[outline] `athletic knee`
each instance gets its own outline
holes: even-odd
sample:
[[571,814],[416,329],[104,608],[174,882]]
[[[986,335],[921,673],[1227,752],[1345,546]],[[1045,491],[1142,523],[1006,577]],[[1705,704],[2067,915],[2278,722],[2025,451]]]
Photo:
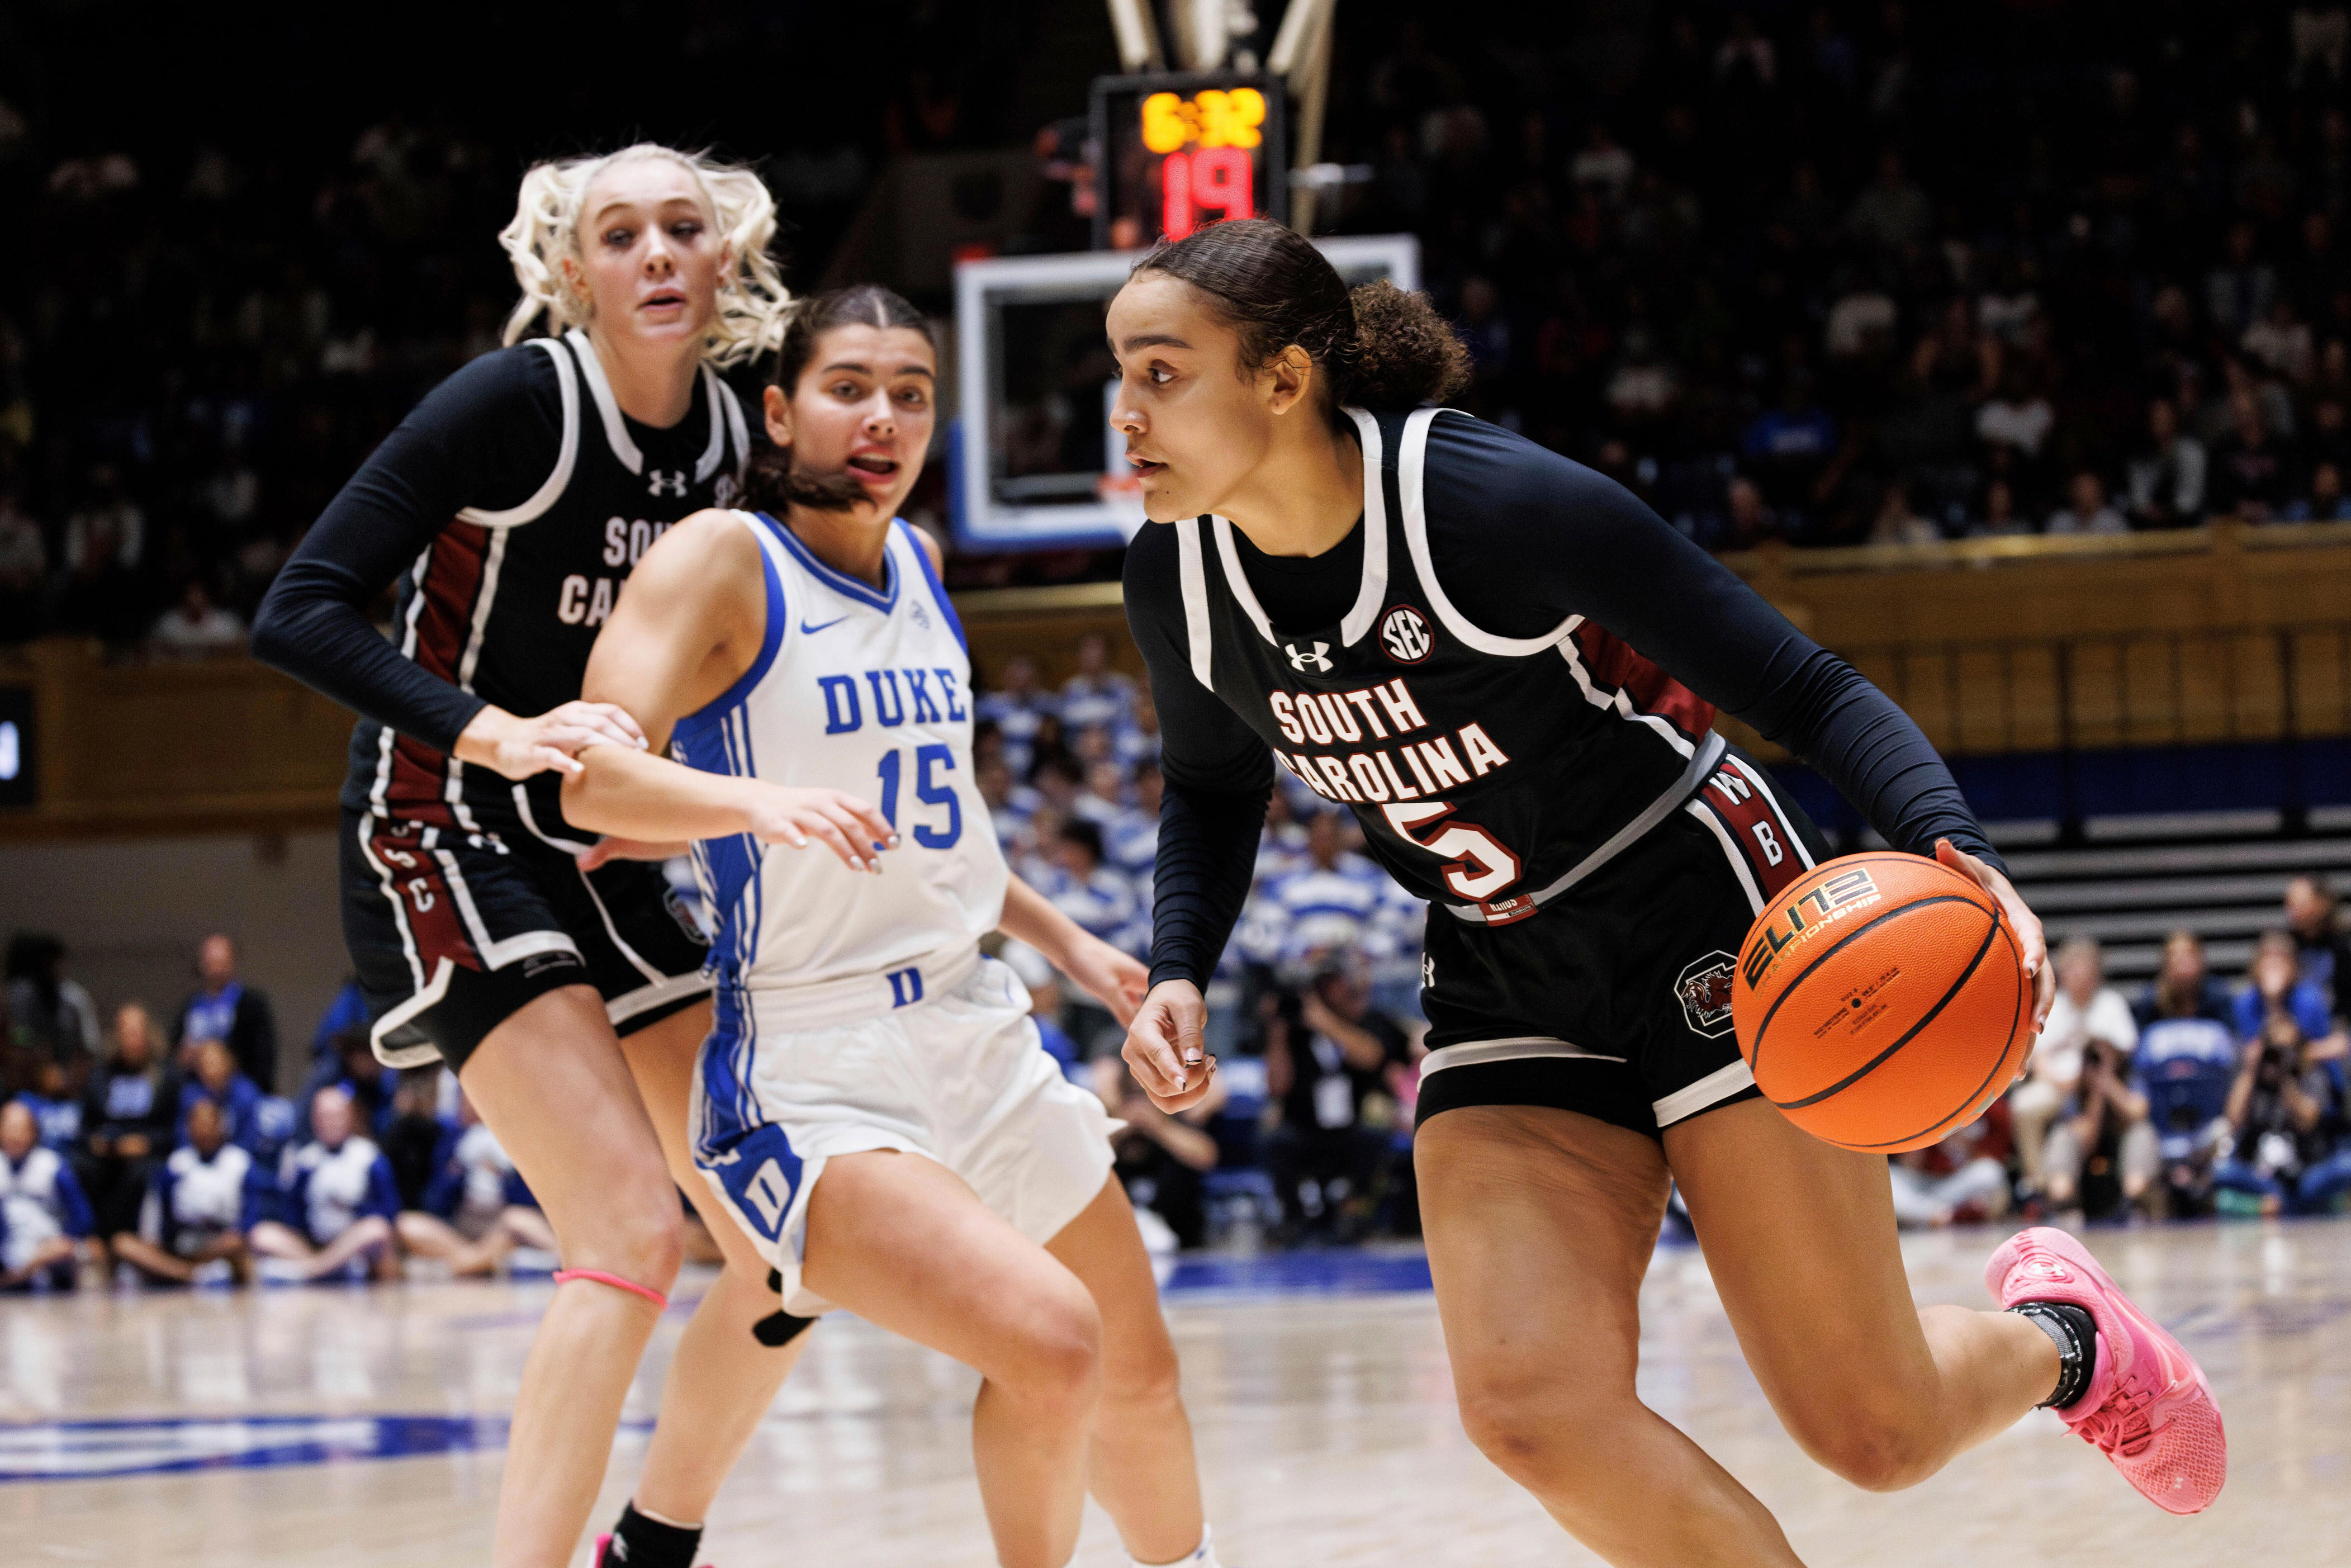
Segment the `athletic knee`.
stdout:
[[670,1290],[683,1263],[684,1247],[683,1225],[674,1210],[664,1215],[646,1216],[633,1225],[622,1239],[622,1269],[612,1270],[664,1294]]
[[609,1272],[666,1294],[682,1265],[684,1253],[683,1216],[674,1196],[663,1200],[667,1192],[665,1181],[660,1191],[639,1196],[635,1201],[617,1202],[602,1218],[591,1237],[562,1238],[566,1266]]
[[1881,1413],[1848,1410],[1817,1413],[1790,1423],[1791,1432],[1806,1453],[1824,1468],[1860,1489],[1879,1492],[1901,1490],[1919,1483],[1940,1469],[1948,1456],[1941,1443],[1917,1423]]
[[1089,1294],[1072,1280],[1066,1288],[1029,1304],[1000,1345],[1001,1362],[990,1376],[1025,1397],[1050,1401],[1092,1403],[1102,1394],[1102,1346],[1100,1313]]
[[1179,1397],[1180,1366],[1172,1343],[1162,1333],[1151,1335],[1146,1343],[1120,1347],[1114,1354],[1108,1355],[1104,1363],[1102,1397],[1106,1406],[1155,1406],[1172,1403]]
[[1508,1475],[1549,1500],[1560,1490],[1573,1490],[1583,1471],[1620,1448],[1614,1436],[1644,1413],[1629,1394],[1618,1399],[1577,1392],[1552,1384],[1499,1381],[1462,1386],[1458,1406],[1465,1433],[1482,1454]]

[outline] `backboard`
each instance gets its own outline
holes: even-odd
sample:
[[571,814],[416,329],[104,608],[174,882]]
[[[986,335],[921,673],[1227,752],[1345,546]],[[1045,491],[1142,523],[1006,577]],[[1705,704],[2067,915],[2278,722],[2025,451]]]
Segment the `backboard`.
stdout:
[[[1116,370],[1104,340],[1102,314],[1141,253],[1103,251],[1057,256],[993,258],[959,263],[956,272],[958,419],[948,442],[950,510],[955,538],[962,548],[989,551],[1123,545],[1144,522],[1140,503],[1107,424]],[[1410,235],[1328,236],[1314,242],[1352,286],[1384,277],[1408,290],[1419,287],[1417,242]]]

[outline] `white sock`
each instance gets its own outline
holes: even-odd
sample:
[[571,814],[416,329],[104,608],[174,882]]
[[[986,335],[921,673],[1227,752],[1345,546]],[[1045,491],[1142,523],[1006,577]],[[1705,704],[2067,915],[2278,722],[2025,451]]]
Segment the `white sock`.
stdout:
[[1204,1524],[1201,1541],[1195,1550],[1171,1563],[1162,1564],[1144,1563],[1142,1560],[1129,1557],[1134,1568],[1222,1568],[1214,1548],[1211,1530]]

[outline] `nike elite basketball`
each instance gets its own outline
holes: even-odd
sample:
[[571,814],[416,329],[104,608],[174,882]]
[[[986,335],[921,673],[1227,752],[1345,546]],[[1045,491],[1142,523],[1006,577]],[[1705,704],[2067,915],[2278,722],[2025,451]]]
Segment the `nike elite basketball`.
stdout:
[[1753,925],[1742,946],[1732,1000],[1738,1042],[1762,1094],[1803,1129],[1834,1145],[1886,1154],[1927,1146],[1973,1120],[2011,1083],[2030,1049],[2032,1004],[2015,939],[1993,898],[1971,879],[1926,857],[1884,852],[1826,862],[1790,885]]

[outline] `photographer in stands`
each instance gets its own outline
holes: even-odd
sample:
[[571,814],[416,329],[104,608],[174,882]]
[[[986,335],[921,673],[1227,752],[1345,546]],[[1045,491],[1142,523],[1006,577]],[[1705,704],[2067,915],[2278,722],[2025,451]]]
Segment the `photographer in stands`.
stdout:
[[[1395,1021],[1369,1008],[1369,977],[1361,955],[1339,951],[1318,959],[1311,983],[1301,992],[1272,997],[1265,1048],[1267,1094],[1280,1105],[1280,1122],[1266,1135],[1262,1157],[1283,1209],[1282,1239],[1294,1242],[1307,1224],[1302,1185],[1311,1178],[1323,1196],[1322,1212],[1341,1243],[1360,1239],[1376,1208],[1389,1151],[1393,1103],[1386,1099],[1384,1072],[1390,1062],[1405,1060],[1408,1038]],[[1343,1179],[1345,1197],[1335,1205],[1329,1200]],[[1375,1094],[1381,1114],[1368,1114]]]
[[2226,1113],[2232,1141],[2229,1155],[2215,1166],[2214,1180],[2222,1190],[2253,1200],[2262,1217],[2324,1209],[2341,1190],[2351,1189],[2351,1152],[2337,1152],[2346,1134],[2342,1090],[2325,1064],[2312,1060],[2306,1037],[2292,1017],[2281,1013],[2272,1017],[2259,1037],[2244,1045],[2241,1066],[2230,1091]]
[[[1156,1215],[1177,1248],[1195,1249],[1206,1244],[1207,1226],[1203,1176],[1219,1164],[1217,1141],[1204,1128],[1224,1104],[1221,1084],[1199,1103],[1178,1113],[1163,1113],[1151,1103],[1123,1060],[1105,1056],[1093,1064],[1099,1094],[1121,1127],[1113,1135],[1114,1170],[1136,1209]],[[1144,1222],[1146,1244],[1152,1243],[1152,1226]]]
[[2149,1103],[2128,1055],[2110,1042],[2092,1037],[2084,1047],[2084,1062],[2072,1113],[2049,1131],[2043,1153],[2043,1193],[2052,1210],[2075,1210],[2091,1218],[2103,1218],[2126,1207],[2137,1207],[2150,1201],[2160,1166],[2158,1140],[2148,1121]]
[[2086,1046],[2093,1040],[2102,1040],[2116,1055],[2127,1058],[2137,1044],[2137,1030],[2129,1005],[2120,993],[2104,983],[2103,950],[2095,938],[2074,937],[2059,946],[2054,957],[2059,989],[2050,1013],[2032,1052],[2029,1079],[2011,1091],[2008,1099],[2022,1186],[2029,1196],[2044,1191],[2044,1147],[2053,1123],[2074,1095],[2081,1079]]

